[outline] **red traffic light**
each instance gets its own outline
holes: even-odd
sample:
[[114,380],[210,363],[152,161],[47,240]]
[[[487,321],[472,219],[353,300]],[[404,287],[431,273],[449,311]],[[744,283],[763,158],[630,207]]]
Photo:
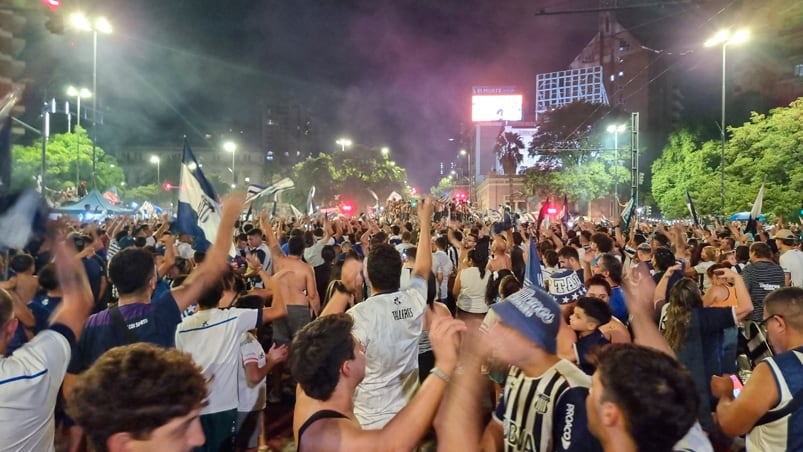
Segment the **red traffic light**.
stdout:
[[352,205],[348,203],[343,203],[341,206],[341,210],[345,213],[349,214],[353,212],[354,209]]
[[172,185],[168,182],[165,182],[163,185],[164,189],[166,190],[170,190],[172,189]]
[[61,0],[40,0],[40,1],[53,11],[56,11],[61,5]]
[[558,214],[557,213],[557,209],[553,207],[548,207],[547,210],[547,214],[552,215]]

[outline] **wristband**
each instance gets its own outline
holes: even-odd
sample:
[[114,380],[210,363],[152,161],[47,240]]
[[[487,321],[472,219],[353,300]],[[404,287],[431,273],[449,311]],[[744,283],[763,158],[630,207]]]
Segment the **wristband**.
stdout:
[[444,372],[439,369],[435,367],[434,367],[430,370],[430,374],[435,375],[445,381],[443,382],[449,383],[450,379],[450,377],[444,373]]

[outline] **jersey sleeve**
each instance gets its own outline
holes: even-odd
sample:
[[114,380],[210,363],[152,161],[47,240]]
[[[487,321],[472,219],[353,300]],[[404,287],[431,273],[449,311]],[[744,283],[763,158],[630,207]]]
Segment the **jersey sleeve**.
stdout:
[[588,394],[588,388],[582,387],[573,387],[563,393],[556,404],[555,409],[553,427],[553,434],[555,451],[566,452],[589,451],[602,451],[601,446],[598,441],[588,430],[588,419],[585,400]]
[[260,344],[249,333],[245,333],[242,338],[240,345],[240,353],[243,365],[250,363],[258,363],[260,354],[260,352],[264,352]]
[[409,284],[405,290],[410,292],[410,298],[415,301],[419,303],[422,307],[426,304],[427,292],[427,281],[423,278],[417,275],[412,275]]
[[234,314],[237,315],[238,332],[244,333],[259,326],[256,321],[261,320],[261,310],[253,309],[247,309],[235,308]]

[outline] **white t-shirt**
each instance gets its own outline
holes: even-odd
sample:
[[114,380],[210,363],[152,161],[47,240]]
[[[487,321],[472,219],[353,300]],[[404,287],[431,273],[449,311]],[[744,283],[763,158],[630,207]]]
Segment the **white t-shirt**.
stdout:
[[480,277],[480,273],[477,267],[464,268],[457,277],[460,278],[460,290],[456,302],[457,308],[463,311],[471,313],[486,313],[488,310],[488,306],[485,300],[488,281],[492,272],[485,270],[484,277]]
[[346,311],[354,320],[354,334],[366,348],[366,366],[364,379],[356,389],[354,397],[354,413],[364,429],[380,429],[392,419],[412,398],[419,385],[418,374],[418,347],[426,304],[427,283],[422,277],[414,276],[408,287],[399,291],[374,295]]
[[256,363],[259,368],[263,367],[267,364],[267,359],[263,348],[255,336],[250,332],[246,332],[241,337],[239,348],[241,360],[241,364],[238,368],[238,398],[239,402],[238,409],[239,412],[245,412],[258,411],[264,409],[266,405],[266,393],[265,378],[256,384],[251,384],[248,380],[245,370],[246,364],[252,363]]
[[432,264],[433,272],[437,278],[439,272],[442,276],[442,280],[439,286],[437,298],[444,301],[448,296],[448,285],[449,277],[453,270],[452,262],[446,252],[438,249],[432,256]]
[[238,408],[237,387],[237,368],[241,367],[240,352],[240,340],[243,333],[258,326],[257,322],[262,319],[258,310],[252,309],[229,308],[231,309],[208,309],[199,311],[184,320],[178,325],[175,336],[176,348],[191,354],[195,363],[201,367],[209,385],[208,405],[202,408],[201,414],[210,414]]
[[48,329],[41,332],[7,358],[0,358],[0,451],[54,451],[54,411],[57,397],[71,357],[71,348],[68,339],[57,331]]
[[790,274],[791,282],[791,286],[799,287],[803,287],[803,251],[796,249],[791,249],[780,255],[779,262],[784,272]]

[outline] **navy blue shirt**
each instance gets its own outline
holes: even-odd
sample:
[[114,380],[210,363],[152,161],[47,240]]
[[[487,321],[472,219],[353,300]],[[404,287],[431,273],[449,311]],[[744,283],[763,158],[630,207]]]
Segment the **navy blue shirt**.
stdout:
[[595,367],[589,359],[593,351],[605,345],[609,345],[609,342],[602,332],[598,328],[587,336],[578,338],[575,344],[575,351],[579,367],[588,375],[592,375],[595,371]]
[[[119,309],[125,323],[139,341],[156,344],[165,347],[175,347],[175,327],[182,321],[181,314],[171,291],[167,291],[150,303],[134,303],[120,306]],[[112,348],[130,344],[127,335],[114,323],[108,308],[89,317],[85,323],[84,328],[68,368],[69,373],[78,374],[89,368],[103,353]]]

